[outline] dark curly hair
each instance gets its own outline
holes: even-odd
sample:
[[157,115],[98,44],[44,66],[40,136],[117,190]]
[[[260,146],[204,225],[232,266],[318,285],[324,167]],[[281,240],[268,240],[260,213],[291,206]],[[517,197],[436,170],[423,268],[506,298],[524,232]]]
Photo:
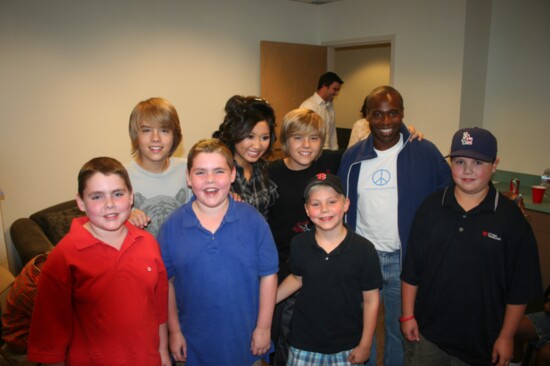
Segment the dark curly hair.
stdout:
[[268,123],[270,135],[270,142],[267,150],[262,158],[268,157],[271,152],[272,145],[276,139],[275,130],[275,116],[274,111],[270,104],[264,99],[253,96],[245,96],[235,95],[228,100],[225,106],[226,115],[223,121],[219,126],[219,130],[213,133],[212,137],[219,138],[222,142],[228,146],[233,154],[235,151],[235,145],[243,140],[249,135],[256,124],[262,120]]

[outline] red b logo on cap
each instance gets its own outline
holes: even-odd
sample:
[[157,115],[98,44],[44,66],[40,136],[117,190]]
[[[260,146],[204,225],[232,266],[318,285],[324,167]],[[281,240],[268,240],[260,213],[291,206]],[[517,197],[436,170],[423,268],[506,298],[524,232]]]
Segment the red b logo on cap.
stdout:
[[317,179],[322,181],[326,179],[327,175],[326,177],[326,173],[320,173],[316,175]]

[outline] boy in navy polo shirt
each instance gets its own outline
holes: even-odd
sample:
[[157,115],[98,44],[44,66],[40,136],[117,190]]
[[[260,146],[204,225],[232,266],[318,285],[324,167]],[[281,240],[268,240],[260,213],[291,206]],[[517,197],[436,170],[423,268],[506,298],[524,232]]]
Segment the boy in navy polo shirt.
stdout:
[[290,325],[290,333],[288,339],[291,346],[287,365],[295,366],[308,365],[339,365],[362,364],[369,358],[379,305],[379,289],[383,283],[377,254],[372,243],[347,228],[343,223],[343,217],[349,206],[349,200],[343,195],[343,188],[339,178],[329,173],[320,173],[309,180],[304,193],[306,213],[315,226],[314,230],[297,235],[292,239],[289,260],[289,265],[292,273],[282,282],[277,291],[277,302],[281,301],[300,289]]
[[497,191],[491,182],[491,177],[498,165],[496,138],[489,131],[479,128],[466,128],[454,133],[450,154],[453,183],[444,190],[433,194],[426,199],[417,212],[410,236],[402,273],[402,307],[401,328],[406,340],[417,342],[411,365],[508,365],[513,353],[513,337],[527,304],[542,292],[540,269],[536,241],[532,230],[518,206]]

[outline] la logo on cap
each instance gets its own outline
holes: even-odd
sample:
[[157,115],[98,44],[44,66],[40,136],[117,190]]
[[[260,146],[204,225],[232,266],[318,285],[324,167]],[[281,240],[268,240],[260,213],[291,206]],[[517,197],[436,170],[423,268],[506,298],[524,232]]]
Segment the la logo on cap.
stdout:
[[465,131],[467,132],[463,132],[463,136],[461,141],[462,145],[473,145],[473,139],[469,133],[469,132]]

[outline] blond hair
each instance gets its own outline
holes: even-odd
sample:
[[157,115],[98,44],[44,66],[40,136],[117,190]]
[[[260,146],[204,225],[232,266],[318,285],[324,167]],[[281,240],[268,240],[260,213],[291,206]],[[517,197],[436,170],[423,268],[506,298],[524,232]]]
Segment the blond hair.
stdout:
[[307,135],[315,133],[318,133],[321,141],[321,146],[323,146],[326,138],[326,127],[320,115],[308,109],[300,108],[291,111],[284,116],[280,134],[280,141],[281,149],[286,156],[288,153],[288,148],[287,144],[288,140],[292,135],[299,134]]
[[139,102],[132,111],[129,120],[129,134],[131,139],[132,147],[131,153],[135,158],[139,151],[139,145],[138,134],[141,122],[146,121],[151,124],[156,128],[165,128],[171,131],[173,135],[173,143],[169,152],[169,157],[173,154],[179,145],[182,139],[182,135],[179,118],[175,107],[168,101],[162,98],[155,97]]

